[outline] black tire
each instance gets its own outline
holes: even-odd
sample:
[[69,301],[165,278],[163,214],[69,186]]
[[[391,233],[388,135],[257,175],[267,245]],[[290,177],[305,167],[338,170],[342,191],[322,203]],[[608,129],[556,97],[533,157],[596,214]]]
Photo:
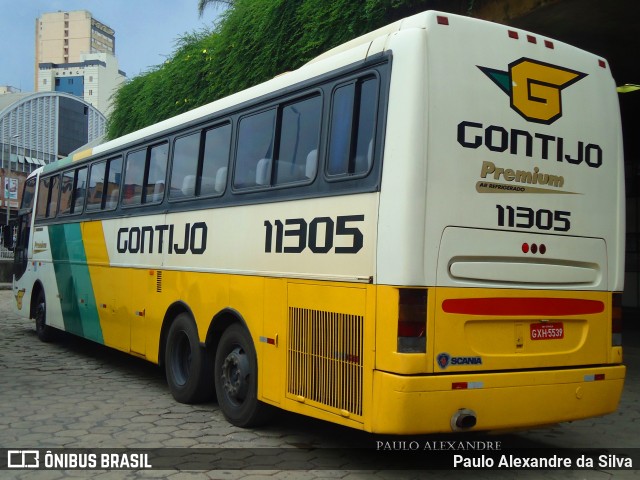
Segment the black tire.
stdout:
[[207,350],[200,345],[196,325],[189,314],[183,313],[175,318],[168,332],[165,347],[164,363],[167,382],[173,396],[178,402],[190,404],[205,401],[211,398],[213,393],[213,382],[211,377],[212,367],[211,357]]
[[35,328],[37,337],[44,342],[50,342],[54,340],[55,334],[55,329],[46,324],[46,300],[44,291],[40,289],[37,294],[34,308]]
[[233,324],[226,329],[222,336],[216,352],[215,363],[215,382],[216,394],[220,408],[227,420],[232,424],[239,427],[252,427],[262,424],[268,420],[272,411],[271,407],[257,400],[257,359],[255,349],[249,332],[242,326],[238,324]]

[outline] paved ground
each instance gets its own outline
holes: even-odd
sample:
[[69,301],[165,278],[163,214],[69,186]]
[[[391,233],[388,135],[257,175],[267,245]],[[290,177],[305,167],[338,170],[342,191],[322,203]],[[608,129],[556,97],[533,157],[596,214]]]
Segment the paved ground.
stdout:
[[[154,471],[0,471],[0,478],[35,479],[80,478],[149,478],[194,479],[278,478],[409,479],[426,477],[487,479],[500,478],[596,479],[623,478],[640,478],[640,471],[601,470],[529,471],[443,471],[391,470],[375,469],[381,454],[374,448],[378,437],[286,413],[280,414],[270,426],[257,430],[245,430],[230,426],[224,419],[215,403],[191,406],[176,403],[169,393],[161,371],[153,365],[92,343],[68,336],[53,344],[43,344],[37,340],[32,323],[17,318],[11,311],[11,291],[0,291],[0,448],[129,448],[133,449],[186,447],[191,448],[231,448],[240,466],[255,462],[257,455],[263,455],[266,470],[249,470],[227,469],[194,472]],[[617,413],[605,417],[519,433],[472,437],[476,440],[502,441],[504,445],[523,445],[531,447],[622,448],[640,448],[640,334],[634,332],[625,334],[625,362],[629,368],[622,402]],[[330,458],[300,463],[297,458],[288,462],[271,462],[270,454],[283,456],[284,447],[290,452],[306,451],[311,448],[326,448]],[[456,439],[450,436],[410,438],[421,443]],[[356,461],[345,447],[361,447]],[[324,461],[341,467],[330,470],[318,466]]]

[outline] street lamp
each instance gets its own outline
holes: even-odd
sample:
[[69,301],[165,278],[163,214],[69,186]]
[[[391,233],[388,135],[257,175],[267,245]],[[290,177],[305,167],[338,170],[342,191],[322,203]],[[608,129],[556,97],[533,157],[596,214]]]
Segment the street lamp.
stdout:
[[[10,212],[11,194],[10,190],[11,182],[10,176],[11,174],[11,154],[13,139],[17,139],[20,135],[19,134],[15,134],[9,137],[9,148],[8,171],[8,176],[5,177],[5,192],[7,204],[6,205],[7,212],[6,225],[9,225]],[[16,144],[17,147],[17,141]]]

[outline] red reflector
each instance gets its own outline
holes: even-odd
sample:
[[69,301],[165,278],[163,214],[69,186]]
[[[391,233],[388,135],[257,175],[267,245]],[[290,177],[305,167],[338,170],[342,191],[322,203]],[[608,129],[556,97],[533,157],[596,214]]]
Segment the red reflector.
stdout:
[[543,244],[542,243],[539,247],[539,252],[544,255],[546,252],[546,246]]
[[510,30],[508,32],[508,36],[513,39],[518,39],[519,37],[518,32]]
[[544,42],[545,47],[552,49],[554,49],[554,45],[552,41],[546,40]]
[[437,23],[441,25],[449,25],[449,22],[448,17],[442,16],[437,16]]
[[603,312],[605,307],[603,302],[595,300],[564,298],[556,298],[534,297],[530,298],[506,297],[496,297],[494,298],[474,298],[448,299],[443,301],[442,308],[445,313],[473,315],[515,316],[546,316],[550,317],[563,316],[593,314]]
[[529,245],[527,243],[523,243],[522,246],[522,252],[524,253],[528,253],[529,251]]
[[528,42],[533,44],[537,44],[537,38],[531,35],[527,35],[527,40]]
[[535,254],[538,252],[538,246],[536,244],[532,244],[531,247],[531,251],[534,255]]
[[467,389],[468,387],[468,382],[455,382],[453,383],[452,384],[452,389],[454,390]]
[[602,68],[606,68],[606,62],[604,60],[600,59],[598,62],[599,66]]
[[605,374],[596,374],[595,373],[594,380],[598,381],[599,380],[604,380],[605,378]]

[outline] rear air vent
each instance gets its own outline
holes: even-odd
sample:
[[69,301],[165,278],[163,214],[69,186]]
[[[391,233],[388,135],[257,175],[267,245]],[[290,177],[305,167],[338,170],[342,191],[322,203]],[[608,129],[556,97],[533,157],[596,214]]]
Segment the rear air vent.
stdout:
[[363,335],[364,317],[301,308],[289,307],[288,362],[288,392],[299,401],[317,406],[344,416],[362,416],[363,368]]

